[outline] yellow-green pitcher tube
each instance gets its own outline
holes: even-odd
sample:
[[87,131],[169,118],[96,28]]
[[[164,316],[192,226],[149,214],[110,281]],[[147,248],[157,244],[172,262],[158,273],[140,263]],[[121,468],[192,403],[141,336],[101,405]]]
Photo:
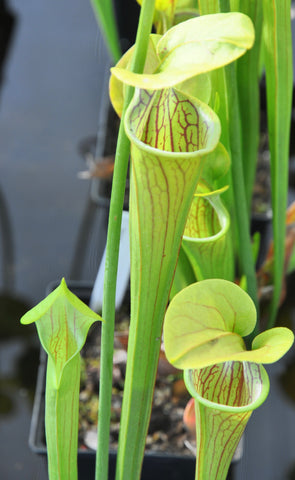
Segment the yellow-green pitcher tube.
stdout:
[[149,420],[161,341],[163,319],[168,299],[186,219],[206,154],[216,147],[220,134],[220,126],[218,118],[209,107],[195,99],[186,97],[172,89],[151,93],[138,89],[127,113],[125,124],[126,132],[131,141],[130,231],[131,251],[131,320],[129,338],[127,368],[121,420],[116,479],[134,480],[139,478]]
[[182,247],[190,263],[198,281],[208,278],[223,278],[227,280],[234,281],[234,259],[231,234],[230,229],[230,218],[229,214],[221,200],[219,192],[214,192],[210,195],[198,196],[194,197],[187,220],[182,243]]
[[49,480],[77,480],[78,476],[77,461],[79,414],[80,361],[80,352],[85,343],[88,330],[94,322],[102,319],[69,290],[64,279],[62,279],[60,285],[43,300],[25,314],[21,319],[21,323],[25,325],[35,323],[41,344],[48,356],[46,374],[45,411],[45,428],[47,452]]
[[269,392],[269,378],[263,366],[252,362],[245,362],[229,361],[201,369],[185,370],[184,375],[186,386],[195,400],[196,424],[196,469],[195,480],[225,480],[232,458],[252,412],[264,402]]
[[46,384],[45,401],[46,405],[45,410],[46,440],[48,463],[48,472],[50,480],[78,480],[77,459],[79,416],[79,400],[80,378],[80,354],[78,353],[65,366],[62,373],[59,388],[56,387],[52,372],[54,365],[52,358],[48,355],[48,362],[46,380]]

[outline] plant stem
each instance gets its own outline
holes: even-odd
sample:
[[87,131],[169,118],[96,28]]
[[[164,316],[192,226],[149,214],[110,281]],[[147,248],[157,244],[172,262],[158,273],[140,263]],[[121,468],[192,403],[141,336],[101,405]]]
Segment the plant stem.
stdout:
[[244,170],[245,187],[248,210],[250,219],[251,211],[251,203],[256,171],[259,142],[260,114],[259,60],[261,47],[262,25],[262,2],[255,2],[247,0],[241,0],[239,10],[250,17],[253,22],[255,29],[255,42],[253,48],[237,61],[237,68],[238,90],[240,110],[242,141],[242,150]]
[[[230,147],[232,162],[232,174],[234,201],[236,206],[236,216],[240,261],[243,273],[245,274],[247,282],[247,290],[255,305],[258,312],[257,285],[254,258],[253,258],[248,215],[248,208],[245,189],[241,143],[241,128],[239,110],[236,76],[235,63],[225,67],[228,102],[230,115],[229,120],[229,131]],[[257,331],[257,326],[252,335],[256,335]]]
[[114,12],[112,0],[91,0],[92,6],[97,20],[99,24],[104,37],[108,48],[114,62],[118,61],[121,55],[120,45]]
[[225,12],[230,12],[231,10],[230,4],[230,0],[219,0],[219,8],[220,12],[227,13]]
[[200,15],[202,15],[214,13],[219,13],[219,0],[199,0],[199,7]]
[[[110,206],[108,232],[106,248],[106,260],[102,316],[105,320],[102,326],[101,341],[100,386],[98,421],[98,448],[96,458],[96,480],[108,480],[109,440],[112,388],[113,353],[114,335],[116,282],[120,239],[121,223],[130,147],[130,143],[125,133],[124,126],[124,118],[127,107],[133,95],[133,88],[127,86],[124,102],[124,106],[119,130],[113,178],[112,192]],[[143,0],[139,22],[134,53],[130,70],[139,74],[143,71],[153,19],[155,0]]]
[[[251,241],[248,208],[245,185],[242,149],[241,122],[237,84],[236,64],[229,64],[225,69],[225,77],[228,103],[229,121],[229,140],[232,163],[232,180],[234,201],[236,213],[237,232],[238,240],[238,252],[243,275],[245,275],[247,283],[247,291],[255,304],[257,312],[259,312],[257,289],[257,283],[254,258],[253,257]],[[230,12],[230,0],[219,0],[220,12]],[[258,333],[257,323],[252,333],[247,339],[247,343],[251,341]]]
[[271,175],[273,223],[274,257],[273,277],[274,281],[274,288],[267,328],[272,328],[275,323],[277,311],[280,303],[284,272],[286,227],[285,223],[287,202],[288,186],[289,149],[291,111],[292,107],[293,74],[292,63],[292,42],[290,12],[290,0],[268,2],[264,0],[263,2],[265,54],[265,63],[267,94],[267,114],[271,162]]

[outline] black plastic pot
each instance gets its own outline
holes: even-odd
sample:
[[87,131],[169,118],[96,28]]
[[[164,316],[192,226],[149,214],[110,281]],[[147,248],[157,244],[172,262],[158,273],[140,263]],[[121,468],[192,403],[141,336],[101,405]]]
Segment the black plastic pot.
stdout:
[[[194,458],[181,456],[146,453],[144,460],[141,480],[157,479],[162,480],[166,479],[177,480],[189,479],[193,480],[194,476],[195,462]],[[30,446],[35,453],[44,457],[45,462],[47,459],[47,453],[45,441],[44,421],[45,413],[45,387],[46,365],[46,356],[43,350],[40,356],[40,360],[32,421],[29,442]],[[95,452],[91,450],[78,450],[78,476],[80,480],[94,478],[95,474]],[[116,452],[112,451],[109,454],[109,480],[115,479]]]
[[[141,480],[193,480],[195,477],[195,458],[181,455],[147,452],[144,457]],[[31,426],[29,440],[29,444],[32,450],[37,454],[43,456],[47,463],[47,454],[45,438],[45,426],[44,422],[45,414],[45,389],[46,367],[47,358],[43,348],[40,354],[40,360]],[[84,450],[78,449],[78,474],[79,480],[88,480],[95,477],[95,451],[91,450]],[[78,282],[69,282],[68,288],[84,302],[88,304],[92,288],[90,284]],[[115,480],[116,455],[116,451],[110,451],[109,456],[109,480]],[[234,480],[234,464],[232,464],[228,475],[227,480]],[[58,282],[52,282],[48,288],[47,293],[57,286]]]

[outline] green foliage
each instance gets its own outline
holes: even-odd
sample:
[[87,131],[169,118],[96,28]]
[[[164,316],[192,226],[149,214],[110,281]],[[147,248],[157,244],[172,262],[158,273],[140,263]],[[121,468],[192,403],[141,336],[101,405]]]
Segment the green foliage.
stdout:
[[274,324],[280,299],[283,280],[286,229],[285,224],[285,215],[287,203],[289,152],[290,124],[292,103],[293,75],[292,41],[290,17],[291,0],[277,0],[270,2],[263,0],[264,36],[264,53],[267,93],[267,114],[270,144],[273,221],[274,249],[274,290],[268,327]]
[[229,280],[234,281],[234,259],[233,254],[232,241],[229,230],[230,226],[230,220],[229,215],[221,200],[219,191],[209,194],[195,195],[187,219],[182,242],[182,247],[187,256],[194,271],[196,280],[202,280],[208,278],[223,278]]
[[251,350],[247,350],[243,338],[249,334],[256,324],[256,309],[249,295],[235,284],[222,279],[210,279],[195,283],[185,288],[174,297],[167,310],[164,323],[164,340],[166,356],[171,363],[178,368],[185,370],[184,377],[187,388],[195,400],[197,449],[196,460],[196,480],[225,480],[231,460],[241,436],[253,410],[261,405],[267,397],[269,389],[268,375],[260,363],[271,363],[280,359],[292,346],[294,339],[293,333],[288,328],[278,327],[265,331],[254,339]]
[[[187,215],[204,165],[209,162],[208,168],[204,170],[204,180],[215,182],[214,172],[219,178],[228,166],[228,161],[221,145],[216,152],[216,156],[209,157],[218,145],[220,131],[218,118],[208,106],[195,98],[184,88],[183,83],[196,74],[203,74],[230,62],[243,54],[253,44],[253,27],[246,17],[237,13],[190,20],[169,30],[163,37],[151,35],[146,66],[154,72],[140,75],[131,73],[128,68],[129,51],[121,63],[126,69],[115,67],[112,72],[119,80],[138,87],[125,117],[125,130],[131,142],[130,232],[131,242],[131,319],[127,367],[118,452],[117,479],[139,478],[150,413],[153,390],[160,348],[162,325]],[[111,80],[111,90],[116,92],[112,97],[117,99],[124,90],[117,81]],[[205,80],[203,95],[209,97],[210,83]],[[174,83],[182,82],[181,89],[173,88]],[[193,40],[188,48],[188,31]]]
[[[223,480],[235,448],[252,410],[261,404],[267,396],[269,385],[267,374],[261,364],[277,361],[293,344],[293,334],[286,328],[273,328],[255,336],[257,293],[254,257],[249,228],[249,215],[258,144],[259,74],[262,57],[265,61],[271,158],[274,223],[274,295],[269,326],[273,325],[281,291],[284,251],[288,153],[292,80],[291,65],[290,0],[256,2],[252,0],[199,0],[198,5],[201,16],[197,17],[197,6],[195,0],[143,0],[136,43],[111,70],[110,95],[115,109],[122,118],[117,145],[107,245],[107,265],[103,305],[102,346],[96,480],[107,480],[112,377],[116,280],[121,218],[129,154],[131,148],[130,212],[131,262],[131,318],[126,379],[121,421],[116,480],[137,480],[140,476],[161,342],[163,321],[169,297],[173,297],[165,317],[164,338],[167,357],[174,365],[185,370],[186,385],[196,401],[198,449],[196,478],[200,480]],[[41,342],[48,355],[46,398],[46,430],[50,479],[77,479],[76,457],[78,420],[79,354],[91,324],[99,318],[69,292],[63,280],[60,286],[22,319],[22,323],[35,322]],[[119,58],[119,47],[111,1],[91,0],[114,60]],[[250,295],[233,283],[235,271]],[[253,335],[252,349],[248,350],[242,337]],[[151,34],[153,20],[157,34]]]
[[[132,48],[112,70],[110,85],[111,98],[118,113],[121,114],[124,84],[138,87],[125,120],[126,132],[130,139],[132,164],[130,205],[131,225],[131,318],[129,359],[123,407],[117,478],[138,478],[150,410],[152,390],[156,372],[162,321],[175,266],[175,252],[179,247],[179,233],[183,227],[182,218],[187,216],[192,183],[187,184],[187,193],[183,189],[181,179],[187,182],[188,164],[183,160],[173,163],[171,153],[179,152],[184,160],[189,153],[192,164],[194,148],[198,150],[206,128],[211,124],[210,120],[205,122],[205,130],[199,127],[198,114],[191,108],[199,94],[220,114],[222,125],[222,140],[229,152],[232,164],[226,179],[223,175],[228,168],[220,159],[220,149],[207,156],[203,173],[190,174],[200,186],[191,208],[195,211],[188,217],[182,244],[181,264],[177,270],[173,293],[196,278],[220,277],[234,279],[234,258],[237,253],[241,260],[239,276],[245,275],[247,288],[257,305],[257,296],[255,267],[249,230],[249,207],[247,198],[248,186],[253,180],[253,174],[244,175],[246,161],[243,155],[243,143],[251,141],[242,134],[242,117],[239,110],[245,88],[238,88],[235,61],[254,44],[254,30],[251,18],[239,12],[219,13],[229,8],[229,1],[205,5],[200,1],[200,9],[213,14],[191,19],[169,29],[163,36],[151,35],[143,74],[130,72],[129,65],[132,54]],[[255,341],[259,347],[248,353],[242,336],[225,331],[217,341],[209,339],[211,361],[227,361],[226,352],[231,360],[237,355],[241,360],[261,361],[261,357],[273,362],[292,340],[287,330],[271,331],[269,335],[261,334]],[[193,343],[188,351],[197,351],[196,356],[206,362],[207,345],[198,329],[195,335],[188,335]],[[252,78],[258,80],[257,67],[259,46],[257,41],[255,53],[242,67],[254,71]],[[155,8],[169,15],[169,22],[173,23],[174,5],[159,1]],[[219,196],[229,182],[229,193],[224,201],[230,213],[222,206]],[[261,18],[261,10],[249,12],[257,25]],[[256,321],[256,314],[249,320],[247,335],[254,329]],[[253,113],[258,106],[253,86]],[[180,357],[188,355],[184,340]],[[133,463],[127,460],[127,449],[132,452]],[[225,252],[228,256],[224,268],[221,261]],[[182,203],[175,196],[177,189],[182,197]],[[176,338],[174,331],[170,340],[172,345]],[[234,220],[230,230],[229,217]],[[183,113],[178,108],[180,104],[184,106]],[[213,328],[207,325],[206,334]],[[253,123],[255,129],[259,122]]]
[[211,71],[228,64],[241,56],[253,45],[254,33],[252,22],[248,17],[239,13],[222,14],[210,15],[194,18],[173,27],[162,37],[156,36],[155,56],[152,65],[152,71],[141,75],[134,74],[127,69],[116,67],[112,68],[112,74],[124,83],[144,89],[160,89],[170,87],[203,73]]
[[185,222],[194,192],[207,154],[217,146],[220,134],[220,126],[218,118],[208,106],[195,99],[189,98],[173,88],[151,94],[145,91],[137,90],[129,107],[125,119],[125,128],[131,144],[132,172],[130,190],[131,286],[131,321],[129,334],[128,359],[125,383],[125,396],[123,401],[118,456],[118,464],[119,478],[138,478],[140,471],[149,419],[158,359],[160,350],[162,325]]
[[118,34],[116,22],[113,9],[113,4],[112,0],[91,0],[92,5],[94,12],[103,34],[108,48],[114,62],[118,61],[121,55],[121,52]]
[[186,386],[195,400],[197,449],[196,456],[196,480],[226,480],[228,469],[239,441],[253,410],[260,406],[267,397],[269,390],[269,381],[268,376],[263,366],[254,363],[229,361],[224,363],[201,369],[186,370],[184,375]]
[[164,339],[166,356],[171,363],[178,368],[184,369],[193,368],[203,368],[211,365],[228,361],[243,361],[259,363],[272,363],[278,360],[286,353],[293,343],[293,334],[288,328],[278,327],[266,331],[258,335],[252,343],[252,350],[247,350],[243,338],[251,333],[256,323],[256,309],[249,295],[234,283],[221,279],[209,279],[191,285],[184,289],[173,298],[167,310],[164,325]]
[[41,344],[48,355],[46,383],[46,407],[45,416],[46,438],[48,457],[49,480],[77,480],[78,417],[80,377],[80,351],[84,345],[89,328],[95,321],[102,320],[100,316],[92,311],[67,288],[64,278],[60,285],[42,301],[23,316],[20,322],[25,325],[35,322]]
[[[154,21],[154,26],[158,34],[163,34],[170,28],[174,25],[184,21],[190,18],[198,15],[198,10],[196,7],[196,0],[156,0],[155,4]],[[139,4],[142,4],[142,0],[137,0]]]
[[[134,90],[126,87],[124,101],[122,107],[122,119],[118,134],[116,155],[109,215],[109,223],[106,250],[106,263],[108,267],[105,272],[104,283],[103,316],[106,320],[102,327],[101,350],[100,395],[100,405],[98,415],[98,448],[96,458],[96,469],[95,476],[96,480],[108,480],[108,459],[109,437],[111,410],[112,386],[112,369],[114,336],[116,283],[119,247],[122,214],[129,157],[129,142],[124,129],[124,117]],[[148,46],[149,35],[151,31],[155,0],[145,0],[140,14],[137,39],[130,67],[131,71],[138,73],[143,72]]]

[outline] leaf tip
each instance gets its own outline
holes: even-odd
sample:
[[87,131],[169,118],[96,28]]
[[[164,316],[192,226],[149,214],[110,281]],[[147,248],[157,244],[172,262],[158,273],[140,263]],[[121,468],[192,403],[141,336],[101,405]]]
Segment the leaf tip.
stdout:
[[20,323],[23,325],[25,325],[30,324],[34,322],[34,319],[31,318],[31,315],[27,315],[31,312],[29,311],[25,313],[20,319]]

